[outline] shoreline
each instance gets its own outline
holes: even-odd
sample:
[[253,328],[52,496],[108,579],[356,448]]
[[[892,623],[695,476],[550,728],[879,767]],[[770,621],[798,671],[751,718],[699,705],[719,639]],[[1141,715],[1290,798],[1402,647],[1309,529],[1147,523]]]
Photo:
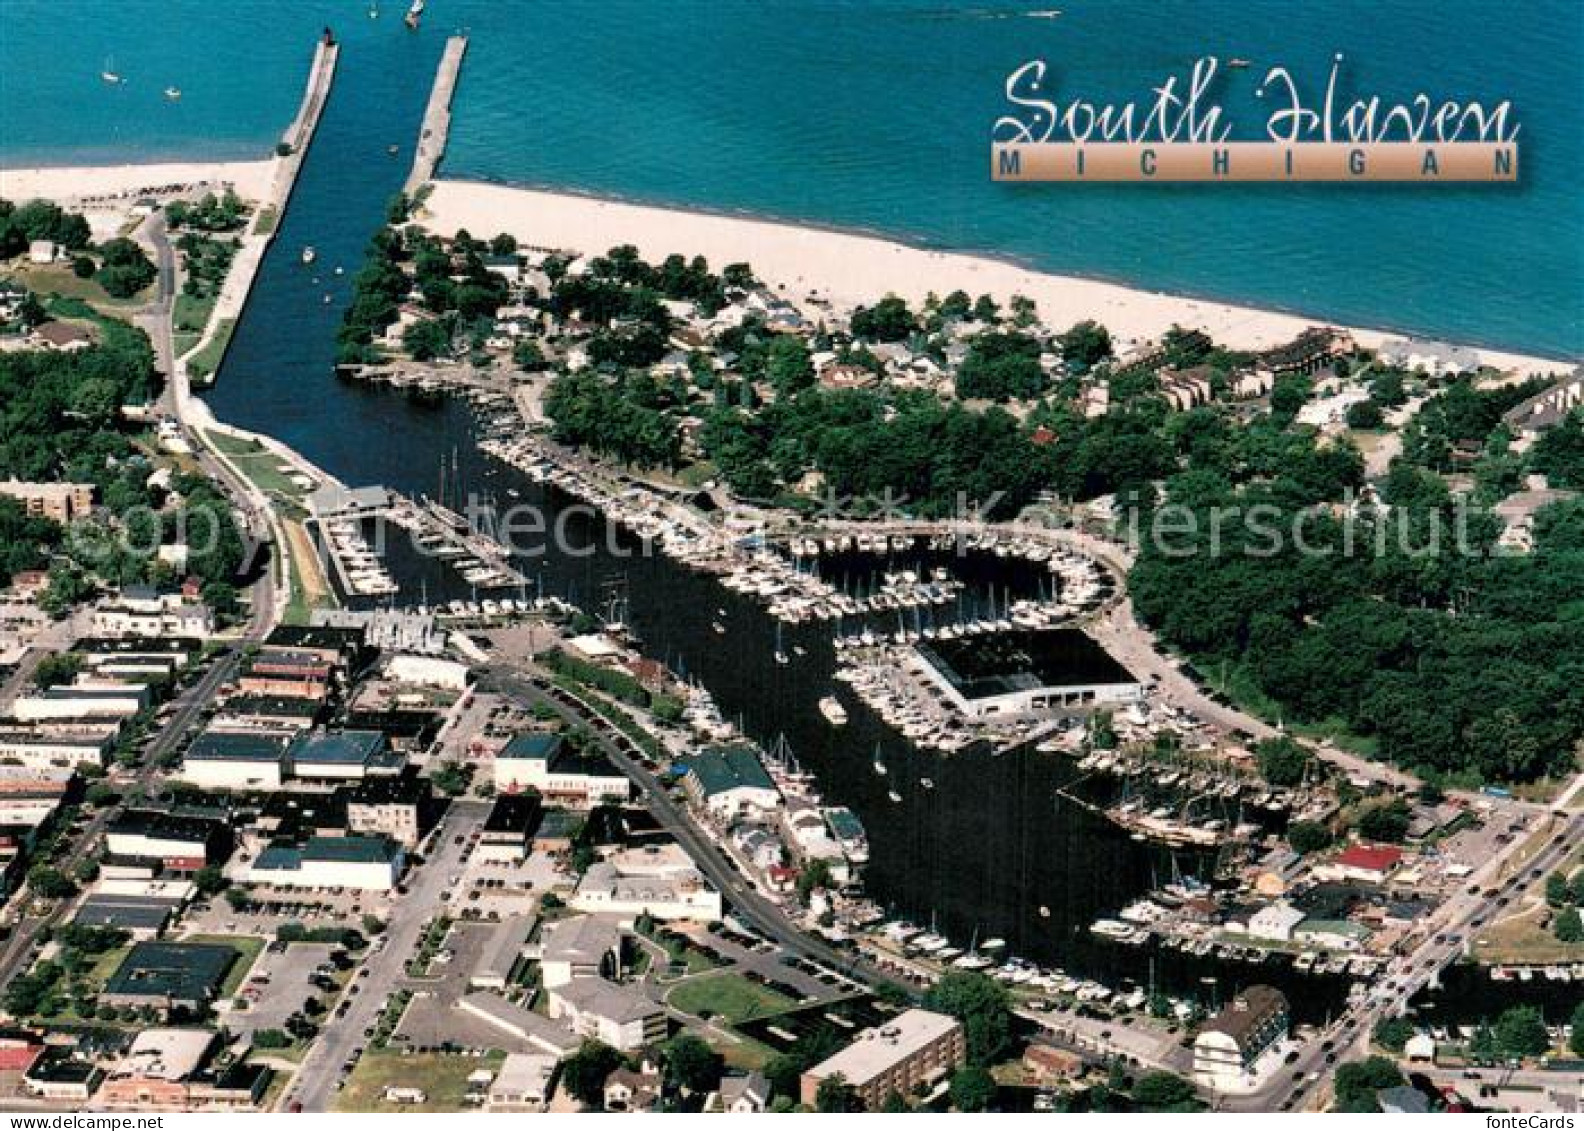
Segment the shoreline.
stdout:
[[170,161],[105,165],[0,166],[0,196],[17,203],[37,198],[61,202],[98,201],[142,195],[147,191],[173,185],[207,185],[217,187],[229,185],[243,198],[263,202],[269,195],[278,158],[263,157],[247,161]]
[[[1120,345],[1158,336],[1175,324],[1204,329],[1219,343],[1233,348],[1261,349],[1288,341],[1310,325],[1339,325],[1367,348],[1401,337],[1435,341],[1410,330],[1344,324],[1300,313],[1151,290],[1101,279],[1041,271],[1015,259],[984,252],[935,250],[878,233],[739,213],[667,207],[561,188],[536,188],[483,180],[439,177],[416,217],[426,228],[449,237],[460,227],[484,238],[506,230],[525,244],[601,254],[616,244],[632,244],[652,263],[674,253],[704,256],[717,271],[728,262],[746,261],[760,278],[797,299],[814,290],[840,308],[876,302],[890,291],[916,305],[930,292],[942,296],[959,288],[973,295],[990,292],[1003,307],[1014,292],[1036,300],[1042,322],[1057,329],[1091,318],[1106,325]],[[1524,375],[1568,373],[1578,363],[1458,340],[1500,371]]]

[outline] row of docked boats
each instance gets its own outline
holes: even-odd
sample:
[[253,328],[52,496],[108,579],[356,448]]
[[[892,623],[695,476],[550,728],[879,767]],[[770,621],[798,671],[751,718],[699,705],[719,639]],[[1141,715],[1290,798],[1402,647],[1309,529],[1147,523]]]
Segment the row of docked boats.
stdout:
[[1584,961],[1570,964],[1553,964],[1542,966],[1494,966],[1491,970],[1491,978],[1496,981],[1512,981],[1529,982],[1539,979],[1561,983],[1574,982],[1584,983]]
[[324,547],[334,563],[347,593],[354,596],[379,597],[391,596],[399,592],[399,587],[379,557],[364,537],[357,521],[351,518],[331,518],[323,521],[320,526]]

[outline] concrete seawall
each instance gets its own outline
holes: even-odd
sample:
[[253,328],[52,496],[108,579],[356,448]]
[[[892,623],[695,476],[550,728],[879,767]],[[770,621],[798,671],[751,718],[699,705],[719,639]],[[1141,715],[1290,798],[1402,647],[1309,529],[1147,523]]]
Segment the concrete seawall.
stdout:
[[409,196],[432,178],[445,150],[451,121],[451,105],[468,41],[465,36],[452,36],[447,41],[436,75],[424,116],[411,170],[403,189]]

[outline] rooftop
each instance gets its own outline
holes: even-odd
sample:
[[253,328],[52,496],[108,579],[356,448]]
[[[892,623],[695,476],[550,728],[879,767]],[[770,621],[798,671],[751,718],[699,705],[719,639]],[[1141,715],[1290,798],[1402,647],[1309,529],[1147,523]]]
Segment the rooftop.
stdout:
[[985,699],[1043,688],[1131,684],[1137,679],[1086,634],[1073,628],[1041,631],[1023,630],[967,639],[938,640],[916,646],[918,654],[966,700]]
[[1246,988],[1203,1027],[1202,1032],[1219,1032],[1230,1037],[1241,1045],[1254,1033],[1273,1019],[1288,1014],[1288,1001],[1281,992],[1268,985],[1256,984]]
[[105,994],[166,997],[182,1001],[209,1001],[218,990],[226,974],[239,957],[236,950],[224,945],[172,942],[141,942],[134,945],[105,985]]
[[707,797],[741,788],[775,791],[776,787],[755,751],[748,745],[738,745],[707,749],[694,758],[684,760],[686,772],[696,777],[702,790]]
[[810,1074],[821,1079],[840,1074],[853,1086],[861,1087],[902,1060],[915,1054],[961,1025],[957,1020],[949,1016],[921,1009],[910,1009],[891,1020],[860,1033],[850,1045],[809,1070]]

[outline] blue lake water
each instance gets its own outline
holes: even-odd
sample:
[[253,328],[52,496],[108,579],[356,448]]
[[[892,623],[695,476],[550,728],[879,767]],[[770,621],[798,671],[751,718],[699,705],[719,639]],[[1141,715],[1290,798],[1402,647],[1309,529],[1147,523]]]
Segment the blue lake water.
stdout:
[[[1313,4],[1219,0],[1129,0],[1063,4],[1055,17],[1033,3],[803,0],[772,5],[729,0],[503,3],[498,0],[434,0],[417,36],[404,30],[391,0],[370,20],[367,0],[210,4],[189,0],[6,0],[0,12],[0,157],[6,164],[260,154],[277,138],[297,105],[313,35],[330,22],[347,44],[347,66],[360,56],[420,89],[430,80],[405,39],[432,41],[460,27],[473,33],[445,172],[885,231],[919,243],[1011,255],[1043,268],[1563,356],[1584,354],[1584,164],[1577,147],[1584,130],[1584,9],[1574,0],[1537,0],[1517,5],[1438,0]],[[1006,73],[1031,57],[1049,60],[1062,93],[1145,100],[1150,87],[1205,53],[1249,58],[1252,68],[1227,75],[1224,100],[1236,119],[1256,128],[1266,114],[1249,94],[1268,64],[1285,63],[1316,98],[1334,51],[1346,54],[1343,91],[1402,99],[1414,94],[1513,101],[1524,150],[1520,187],[1134,186],[1006,186],[988,182],[986,144]],[[114,89],[97,78],[108,58],[129,81]],[[179,104],[160,97],[171,83],[185,92]]]

